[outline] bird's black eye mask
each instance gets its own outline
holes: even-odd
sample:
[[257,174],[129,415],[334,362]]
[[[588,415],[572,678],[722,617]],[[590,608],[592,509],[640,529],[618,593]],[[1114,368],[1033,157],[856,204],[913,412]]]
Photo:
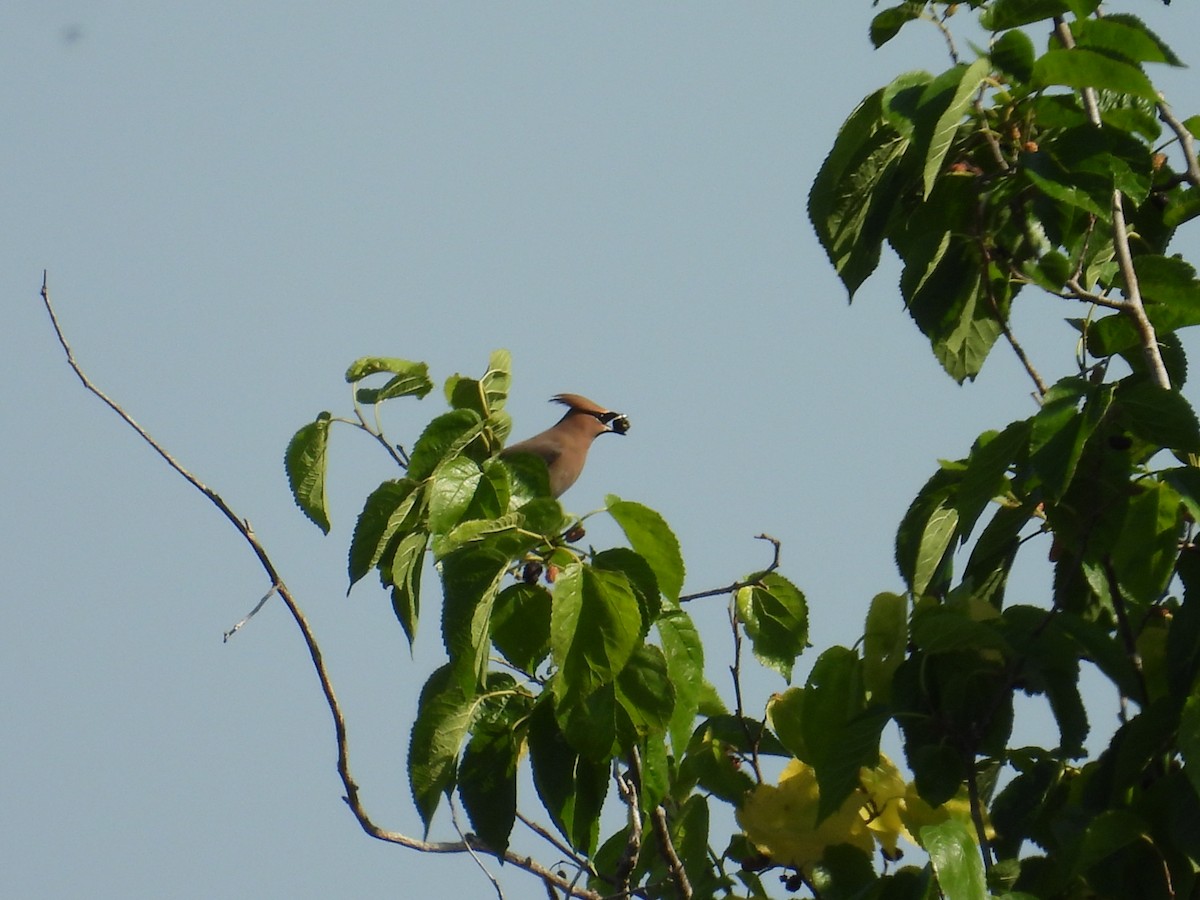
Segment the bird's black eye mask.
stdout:
[[594,414],[597,419],[608,426],[612,432],[622,435],[626,434],[630,427],[630,422],[628,417],[624,414],[609,411],[604,413]]

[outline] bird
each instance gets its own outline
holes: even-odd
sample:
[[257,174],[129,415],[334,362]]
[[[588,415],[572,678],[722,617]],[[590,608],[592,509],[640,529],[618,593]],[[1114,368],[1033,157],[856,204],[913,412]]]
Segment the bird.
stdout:
[[550,402],[560,403],[568,407],[566,414],[552,427],[534,436],[506,447],[500,454],[505,457],[523,453],[538,456],[547,463],[551,493],[556,499],[574,484],[582,471],[591,443],[599,434],[612,433],[623,435],[629,430],[630,424],[627,415],[606,409],[579,394],[565,393],[554,396]]

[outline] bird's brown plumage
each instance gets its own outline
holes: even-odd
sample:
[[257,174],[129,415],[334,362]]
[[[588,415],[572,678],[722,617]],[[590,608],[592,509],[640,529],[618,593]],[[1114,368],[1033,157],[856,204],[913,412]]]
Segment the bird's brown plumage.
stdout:
[[504,449],[502,455],[507,456],[520,453],[536,455],[545,461],[549,471],[551,494],[557,498],[574,484],[582,471],[592,442],[598,435],[608,432],[623,434],[630,428],[627,416],[606,409],[579,394],[558,394],[551,400],[566,405],[568,410],[561,420],[549,429]]

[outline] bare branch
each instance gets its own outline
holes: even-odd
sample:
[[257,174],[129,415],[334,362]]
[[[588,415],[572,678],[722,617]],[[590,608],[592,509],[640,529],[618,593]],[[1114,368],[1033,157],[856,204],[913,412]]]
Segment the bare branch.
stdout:
[[635,746],[631,759],[630,771],[617,775],[618,791],[628,810],[629,834],[625,848],[617,864],[615,873],[618,892],[616,897],[628,899],[631,895],[631,877],[641,851],[642,839],[642,825],[638,789],[640,781],[640,760]]
[[1175,116],[1170,107],[1161,95],[1157,105],[1160,119],[1174,132],[1180,144],[1185,159],[1186,169],[1186,180],[1194,186],[1200,187],[1200,162],[1198,164],[1193,135]]
[[652,817],[655,833],[659,843],[660,850],[666,862],[677,889],[677,895],[684,900],[690,900],[694,894],[685,869],[676,851],[672,841],[664,808],[660,805],[653,810]]
[[728,586],[681,596],[678,601],[682,603],[709,597],[735,593],[742,588],[760,584],[763,577],[778,569],[780,562],[781,542],[777,539],[764,533],[756,536],[756,539],[767,541],[773,545],[774,551],[773,559],[770,565],[764,570],[748,581],[736,581]]
[[383,829],[371,821],[359,797],[359,788],[350,771],[345,719],[312,627],[248,523],[237,515],[223,498],[182,465],[127,412],[92,382],[79,365],[59,323],[50,298],[47,275],[44,271],[41,297],[68,364],[85,388],[111,409],[178,474],[199,491],[225,516],[247,543],[258,559],[272,587],[284,602],[304,640],[334,725],[337,750],[337,770],[345,790],[344,799],[362,829],[372,838],[428,853],[481,853],[501,859],[557,888],[567,896],[591,900],[602,900],[599,893],[577,886],[530,858],[508,851],[501,853],[489,847],[472,835],[459,842],[428,842]]

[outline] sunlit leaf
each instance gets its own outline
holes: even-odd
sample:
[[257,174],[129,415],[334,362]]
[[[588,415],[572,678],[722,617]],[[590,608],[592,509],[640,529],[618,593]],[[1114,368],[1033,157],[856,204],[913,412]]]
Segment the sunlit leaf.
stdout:
[[332,415],[327,412],[321,412],[314,421],[300,428],[289,442],[285,455],[285,469],[294,500],[303,513],[327,535],[330,529],[325,483],[326,478],[328,433]]

